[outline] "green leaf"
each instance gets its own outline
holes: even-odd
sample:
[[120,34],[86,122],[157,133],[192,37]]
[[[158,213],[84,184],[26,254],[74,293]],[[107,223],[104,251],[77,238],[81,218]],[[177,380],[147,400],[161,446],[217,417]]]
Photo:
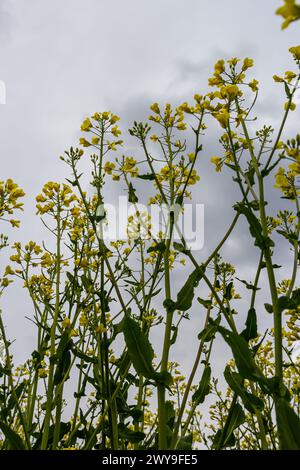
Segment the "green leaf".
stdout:
[[233,282],[230,282],[226,287],[225,291],[224,298],[225,299],[228,301],[230,301],[232,298],[232,294]]
[[290,99],[292,95],[289,87],[287,83],[288,82],[284,82],[285,91],[286,93],[287,99]]
[[209,394],[210,390],[211,371],[211,367],[207,366],[204,370],[201,378],[199,386],[195,393],[193,395],[192,399],[197,405],[203,403],[205,399],[205,397]]
[[148,173],[150,174],[138,175],[138,178],[145,180],[151,180],[149,181],[155,180],[155,175],[152,173]]
[[67,348],[63,353],[57,365],[54,376],[54,385],[57,385],[61,383],[65,377],[67,373],[71,363],[71,354],[70,352]]
[[204,299],[201,299],[199,296],[197,299],[199,303],[207,309],[211,307],[212,305],[212,300],[206,299],[208,300]]
[[[246,175],[251,186],[253,186],[255,184],[255,180],[254,178],[255,174],[255,170],[252,166],[250,169],[249,167],[249,170],[245,172],[245,176]],[[252,203],[256,203],[257,205],[257,202],[256,201],[252,201]]]
[[75,347],[73,347],[72,350],[75,356],[83,360],[88,363],[92,363],[96,364],[98,363],[98,359],[96,357],[85,354]]
[[152,361],[154,357],[154,352],[148,338],[142,330],[137,322],[131,318],[127,314],[123,320],[122,329],[124,335],[125,341],[131,361],[137,373],[142,375],[147,378],[153,378],[155,374],[154,369],[152,365]]
[[136,195],[136,190],[133,188],[132,183],[129,183],[129,202],[133,203],[137,203],[138,201],[138,197]]
[[173,380],[172,376],[169,372],[165,371],[161,372],[156,372],[154,373],[152,378],[155,380],[156,384],[164,385],[164,386],[168,388],[169,387],[173,384]]
[[222,335],[224,339],[230,347],[232,351],[236,364],[238,370],[241,376],[245,379],[249,379],[255,381],[265,381],[265,378],[255,362],[251,351],[248,346],[247,341],[241,336],[228,330],[221,326],[217,328]]
[[[218,430],[215,436],[214,437],[212,448],[215,449],[222,449],[224,446],[224,444],[220,444],[220,442],[222,438],[222,430]],[[226,443],[226,447],[234,447],[236,443],[236,440],[233,432],[229,436],[227,436]]]
[[194,296],[194,290],[203,276],[201,269],[196,268],[188,278],[188,279],[177,295],[177,300],[175,304],[175,309],[182,311],[187,311],[192,305],[193,300]]
[[172,325],[171,329],[173,333],[170,340],[170,344],[172,345],[176,343],[178,332],[178,327],[174,325]]
[[54,376],[54,384],[57,385],[63,380],[69,368],[71,362],[71,358],[70,349],[72,348],[73,344],[72,340],[69,337],[69,332],[70,331],[66,330],[62,333],[60,341],[58,345],[56,354],[53,358],[54,362],[58,364],[57,365]]
[[178,443],[176,447],[176,450],[187,451],[192,450],[193,438],[192,434],[190,434],[186,436],[180,438]]
[[267,246],[274,246],[274,242],[270,238],[263,235],[261,223],[258,219],[254,214],[250,208],[243,203],[237,203],[234,207],[237,212],[241,214],[245,215],[249,225],[249,229],[252,236],[255,240],[255,245],[264,250]]
[[175,417],[176,415],[174,407],[174,404],[170,401],[166,401],[165,403],[166,421],[167,424],[171,430],[174,428]]
[[297,309],[300,302],[300,289],[295,289],[292,293],[291,297],[290,298],[286,296],[281,296],[278,300],[278,306],[281,312],[288,309],[290,310]]
[[93,283],[87,276],[83,275],[81,277],[82,284],[87,292],[90,292],[93,286]]
[[183,194],[179,194],[181,195],[177,196],[175,203],[179,205],[180,206],[182,206],[183,202],[184,196]]
[[237,373],[231,371],[229,366],[226,366],[224,373],[224,377],[229,386],[241,399],[246,409],[251,413],[255,413],[256,409],[262,410],[264,406],[264,402],[259,398],[249,392],[244,388],[243,384],[243,380],[241,376]]
[[[71,424],[69,421],[68,423],[64,422],[60,422],[60,426],[59,441],[70,431]],[[48,448],[51,448],[52,442],[53,444],[54,433],[56,428],[55,424],[50,426],[49,430],[48,443]],[[41,443],[42,439],[42,433],[38,433],[37,438],[33,446],[33,450],[39,450],[40,448]],[[80,415],[82,418],[82,412],[80,409]]]
[[119,428],[118,430],[120,437],[131,443],[137,443],[142,441],[145,437],[145,433],[138,431],[134,431],[128,428],[122,423],[120,423],[118,427]]
[[73,180],[73,181],[67,178],[66,177],[66,181],[67,181],[73,186],[77,186],[78,185],[78,181],[77,180]]
[[256,311],[254,308],[250,308],[248,312],[248,314],[246,322],[246,328],[242,331],[241,336],[243,336],[247,342],[248,342],[253,339],[257,338],[258,334],[257,325],[257,318]]
[[236,403],[234,407],[228,422],[226,422],[226,429],[219,430],[216,435],[213,444],[213,448],[231,447],[235,445],[235,440],[233,432],[241,425],[245,422],[246,418],[244,411],[240,404]]
[[271,314],[272,312],[273,314],[273,306],[271,304],[265,303],[264,306],[267,312]]
[[247,288],[247,289],[255,291],[262,290],[256,286],[255,286],[252,284],[247,282],[246,280],[240,279],[236,277],[237,280],[244,284]]
[[156,244],[156,245],[149,248],[148,247],[147,253],[155,252],[159,252],[162,253],[166,250],[166,246],[164,242],[160,242]]
[[217,320],[209,322],[208,326],[201,331],[198,336],[198,339],[203,341],[204,342],[209,342],[213,339],[215,335],[218,330],[219,325],[221,320],[221,316],[220,315],[215,319]]
[[277,419],[278,431],[282,445],[282,450],[300,450],[300,420],[298,416],[293,409],[285,399],[279,398],[276,402]]
[[186,252],[186,248],[185,247],[182,243],[174,242],[173,241],[173,245],[174,249],[182,253],[185,253]]
[[56,353],[54,357],[55,361],[59,361],[65,350],[67,350],[71,348],[72,346],[72,341],[69,336],[69,332],[66,328],[66,330],[64,330],[61,336],[61,338],[57,348]]
[[25,450],[25,446],[20,436],[5,423],[0,421],[0,428],[8,442],[9,442],[11,450]]

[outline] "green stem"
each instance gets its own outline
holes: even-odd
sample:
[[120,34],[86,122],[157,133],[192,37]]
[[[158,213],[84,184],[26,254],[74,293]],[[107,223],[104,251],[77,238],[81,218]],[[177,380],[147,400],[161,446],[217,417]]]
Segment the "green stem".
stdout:
[[[195,360],[192,370],[187,383],[182,401],[181,405],[176,422],[173,433],[171,448],[176,448],[178,434],[182,419],[185,409],[192,384],[200,362],[205,342],[204,343],[203,338],[200,342]],[[210,315],[211,309],[210,307],[207,311],[206,319],[205,320],[204,329],[207,327]]]
[[57,222],[56,243],[56,277],[55,308],[53,321],[51,329],[50,340],[50,362],[48,384],[47,391],[46,406],[46,410],[43,429],[42,441],[41,446],[41,450],[47,449],[51,416],[53,400],[54,374],[54,360],[55,352],[56,332],[59,314],[60,296],[60,278],[61,272],[60,268],[61,252],[61,230],[60,207],[58,203],[58,208],[56,218]]

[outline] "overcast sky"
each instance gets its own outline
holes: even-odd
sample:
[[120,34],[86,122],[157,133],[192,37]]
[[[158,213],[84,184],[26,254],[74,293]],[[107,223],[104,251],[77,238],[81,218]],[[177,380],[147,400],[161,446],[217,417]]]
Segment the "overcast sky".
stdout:
[[[300,42],[299,23],[294,24],[284,32],[280,31],[281,19],[273,14],[282,1],[268,0],[153,0],[115,0],[110,2],[101,0],[0,0],[0,79],[6,83],[6,105],[0,105],[0,130],[1,179],[13,177],[28,194],[22,228],[16,236],[22,241],[41,238],[41,224],[34,215],[34,197],[47,180],[62,180],[66,168],[58,158],[64,150],[78,142],[80,124],[84,117],[98,111],[109,109],[121,116],[121,127],[126,131],[134,119],[148,117],[148,107],[153,101],[179,103],[191,99],[195,92],[204,93],[208,91],[207,80],[212,73],[214,63],[220,58],[251,57],[255,60],[253,75],[261,82],[261,96],[258,109],[262,116],[262,123],[277,125],[285,98],[280,87],[273,84],[272,76],[291,68],[293,64],[288,48]],[[217,152],[216,133],[214,129],[204,148],[203,161],[199,169],[202,178],[196,191],[200,202],[205,202],[206,212],[205,226],[206,244],[197,259],[202,260],[219,239],[232,217],[232,206],[237,194],[230,177],[216,175],[208,159]],[[23,315],[30,314],[30,306],[17,290],[12,289],[2,302],[12,337],[22,336],[20,340],[24,350],[31,350],[32,334],[26,325]],[[223,253],[240,265],[238,276],[242,278],[254,272],[257,252],[249,244],[247,230],[242,223]],[[184,335],[196,336],[192,322],[185,328],[176,358],[189,364]],[[288,129],[291,134],[297,130],[299,111],[296,110]],[[126,136],[127,145],[132,153],[135,149],[135,142]],[[182,282],[182,277],[174,277],[175,292]],[[220,343],[217,347],[221,354],[224,347]],[[269,320],[261,318],[261,326]],[[18,329],[14,328],[18,317]]]

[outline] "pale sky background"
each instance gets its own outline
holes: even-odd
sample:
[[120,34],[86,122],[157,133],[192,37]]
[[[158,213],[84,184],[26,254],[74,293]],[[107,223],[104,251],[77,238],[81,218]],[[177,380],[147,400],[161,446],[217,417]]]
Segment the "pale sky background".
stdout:
[[[125,132],[132,124],[133,120],[147,118],[149,105],[155,101],[177,103],[191,100],[194,93],[207,93],[207,80],[212,74],[214,64],[219,58],[250,57],[255,60],[255,67],[250,75],[260,80],[260,96],[257,112],[260,116],[259,123],[278,126],[285,98],[282,88],[271,79],[274,73],[280,74],[294,66],[288,48],[300,44],[300,27],[298,22],[284,32],[280,31],[281,20],[274,12],[282,2],[273,0],[150,0],[115,0],[111,2],[100,0],[25,0],[0,0],[0,79],[6,83],[6,105],[0,105],[0,129],[1,180],[12,176],[28,195],[21,229],[16,232],[9,231],[11,240],[19,239],[23,242],[43,237],[42,225],[34,214],[34,197],[47,180],[62,180],[66,168],[58,157],[71,145],[77,145],[80,125],[83,119],[94,112],[109,109],[121,116],[121,127]],[[221,130],[213,126],[204,143],[204,149],[198,170],[202,178],[196,191],[199,202],[205,203],[205,247],[196,257],[201,261],[222,237],[224,230],[231,222],[233,213],[232,206],[238,193],[229,175],[217,175],[208,160],[220,150],[216,141]],[[1,301],[10,337],[18,339],[17,358],[21,360],[25,352],[31,352],[34,339],[25,317],[31,313],[31,306],[24,293],[13,287]],[[241,223],[223,252],[227,260],[232,259],[239,267],[237,277],[244,278],[255,275],[257,252],[249,240],[247,228]],[[183,327],[175,357],[188,371],[199,327],[193,320]],[[215,372],[222,370],[228,350],[220,340],[216,346]],[[299,112],[297,108],[289,123],[287,137],[297,133]],[[135,139],[124,135],[126,154],[137,152]],[[270,318],[263,308],[259,313],[259,322],[261,329],[268,324]],[[173,278],[174,294],[181,286],[185,270]],[[246,305],[242,302],[238,305],[241,312],[241,325],[246,317]],[[290,259],[287,251],[280,253],[278,261]],[[109,197],[115,197],[115,185],[108,188]],[[265,301],[267,294],[261,291],[261,302]],[[192,319],[199,313],[193,310]],[[270,189],[271,197],[278,201]]]

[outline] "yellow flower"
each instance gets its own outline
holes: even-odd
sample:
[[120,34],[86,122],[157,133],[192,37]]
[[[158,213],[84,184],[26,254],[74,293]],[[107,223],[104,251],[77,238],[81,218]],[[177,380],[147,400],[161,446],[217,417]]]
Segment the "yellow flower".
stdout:
[[217,61],[214,67],[215,68],[215,72],[218,74],[222,74],[225,70],[225,61],[222,59]]
[[20,222],[19,220],[11,219],[9,221],[12,226],[12,227],[16,227],[19,228],[20,226]]
[[116,115],[114,115],[112,114],[110,119],[110,123],[113,124],[120,120],[120,117]]
[[259,82],[255,79],[253,79],[248,85],[251,89],[254,92],[258,91],[258,86]]
[[104,325],[101,323],[100,325],[96,327],[96,332],[97,334],[101,334],[107,331]]
[[300,163],[294,162],[289,165],[289,170],[290,168],[291,175],[296,176],[300,175]]
[[[13,214],[13,210],[22,210],[23,203],[18,202],[18,199],[25,195],[24,191],[15,183],[10,178],[5,181],[0,181],[0,219],[5,213],[9,214]],[[14,226],[18,226],[17,222]],[[11,221],[12,225],[15,223]]]
[[281,7],[277,9],[276,14],[282,16],[285,20],[282,25],[282,29],[284,29],[288,27],[291,22],[295,21],[300,18],[300,5],[296,4],[294,0],[285,0],[285,4]]
[[65,318],[62,322],[62,327],[66,329],[70,328],[71,324],[71,320],[69,318]]
[[219,86],[223,84],[224,82],[224,81],[220,74],[213,74],[215,75],[211,78],[209,78],[208,83],[209,86]]
[[111,128],[111,133],[116,137],[118,137],[121,133],[121,132],[118,126],[116,124],[115,126]]
[[240,59],[236,58],[231,58],[233,59],[230,59],[227,61],[230,66],[234,66],[235,67],[238,63]]
[[92,124],[89,118],[86,118],[83,122],[81,126],[81,130],[84,131],[88,132],[90,129],[91,127],[92,129]]
[[107,141],[107,145],[109,150],[113,150],[113,151],[117,150],[117,146],[123,144],[123,141],[121,140],[116,140],[118,141],[111,142]]
[[112,174],[112,170],[113,171],[115,167],[115,163],[107,161],[104,166],[104,171],[108,174]]
[[100,140],[100,138],[95,136],[95,138],[94,136],[91,140],[91,143],[94,145],[98,145]]
[[79,320],[79,324],[82,326],[86,326],[88,323],[88,319],[84,313],[82,313]]
[[101,116],[103,120],[108,120],[110,116],[110,112],[108,111],[104,111]]
[[132,177],[136,177],[138,174],[138,169],[136,168],[135,167],[137,163],[137,161],[132,157],[126,157],[122,166],[122,171],[129,173]]
[[54,260],[51,255],[47,252],[41,257],[41,266],[44,267],[49,267],[53,265],[55,261]]
[[180,109],[184,112],[188,113],[192,113],[192,108],[187,104],[189,103],[185,102],[180,106]]
[[220,92],[222,97],[224,98],[226,97],[232,100],[238,96],[240,92],[238,86],[233,84],[234,85],[227,85],[221,88]]
[[194,95],[194,99],[199,105],[203,97],[201,96],[203,95],[196,94]]
[[159,114],[160,113],[160,109],[158,103],[155,103],[151,105],[150,108],[155,114]]
[[177,124],[177,129],[180,130],[186,130],[187,127],[185,123],[181,121]]
[[222,167],[222,158],[215,156],[211,158],[211,162],[216,165],[216,172],[220,172]]
[[47,198],[43,195],[41,194],[36,197],[36,202],[46,202]]
[[289,83],[297,76],[294,72],[290,71],[286,71],[285,74],[285,78]]
[[249,68],[253,67],[254,62],[253,59],[247,58],[245,58],[243,63],[242,70],[244,71],[248,69]]
[[148,204],[148,205],[155,204],[156,204],[156,200],[155,197],[150,197]]
[[46,378],[48,376],[48,372],[47,370],[43,368],[39,368],[38,370],[38,374],[39,378]]
[[89,142],[84,138],[80,138],[79,142],[81,143],[79,144],[85,147],[88,147],[92,144]]
[[15,262],[19,264],[21,264],[21,257],[19,253],[18,254],[12,255],[10,256],[10,260],[13,262]]
[[277,75],[274,75],[273,78],[274,81],[278,83],[283,83],[284,81],[285,80]]
[[300,60],[300,45],[292,47],[289,50],[293,55],[296,60]]
[[14,275],[14,273],[15,273],[13,269],[8,265],[9,266],[6,266],[4,275],[6,276],[9,275]]
[[285,111],[286,110],[290,109],[288,110],[294,111],[296,108],[296,104],[292,102],[286,102],[284,106]]
[[228,112],[225,108],[222,108],[221,110],[214,114],[215,119],[216,118],[223,128],[224,128],[228,127],[229,121],[230,116]]
[[95,112],[93,116],[92,114],[92,119],[97,120],[95,121],[100,121],[101,117],[99,113],[96,112],[96,114]]

